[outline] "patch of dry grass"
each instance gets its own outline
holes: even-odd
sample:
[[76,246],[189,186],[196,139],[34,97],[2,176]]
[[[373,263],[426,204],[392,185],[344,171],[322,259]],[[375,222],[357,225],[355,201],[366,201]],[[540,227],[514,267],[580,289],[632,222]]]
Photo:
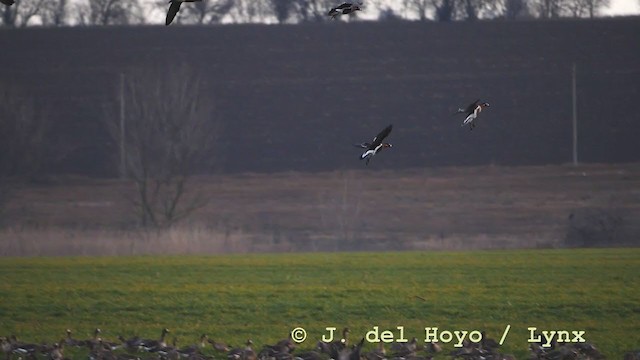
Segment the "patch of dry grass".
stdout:
[[600,209],[614,211],[626,219],[624,233],[632,246],[640,232],[640,225],[632,221],[640,216],[640,164],[516,167],[430,168],[399,171],[380,171],[372,167],[364,170],[310,173],[245,174],[212,176],[193,179],[190,190],[208,198],[208,205],[195,212],[188,220],[169,232],[148,236],[135,229],[136,218],[127,199],[135,194],[131,184],[119,181],[61,178],[51,185],[22,187],[11,199],[5,212],[5,229],[0,232],[0,247],[6,255],[109,254],[176,253],[270,251],[449,249],[482,248],[563,247],[572,212],[587,209]]

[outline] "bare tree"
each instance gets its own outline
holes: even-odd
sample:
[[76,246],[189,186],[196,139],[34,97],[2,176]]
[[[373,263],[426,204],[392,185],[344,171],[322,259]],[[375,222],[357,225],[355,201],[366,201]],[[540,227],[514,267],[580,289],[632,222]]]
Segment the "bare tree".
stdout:
[[530,17],[529,9],[528,0],[495,0],[488,3],[489,5],[489,11],[494,15],[491,17],[498,17],[506,19],[513,20],[520,18],[525,18]]
[[53,147],[50,142],[50,135],[51,125],[46,116],[46,106],[39,104],[32,98],[24,94],[21,90],[0,85],[0,178],[23,178],[29,180],[35,179],[43,174],[46,161],[53,153]]
[[219,23],[224,16],[229,12],[233,5],[233,0],[207,0],[209,1],[197,2],[186,8],[184,12],[188,16],[194,19],[197,24],[206,24]]
[[431,0],[432,5],[435,11],[435,20],[442,22],[450,22],[455,20],[457,7],[456,4],[456,0]]
[[[461,0],[458,4],[460,8],[461,8],[459,12],[465,20],[470,21],[474,21],[478,19],[490,19],[499,17],[499,15],[496,11],[496,3],[500,0]],[[522,3],[526,0],[518,0]]]
[[542,19],[557,18],[561,16],[563,12],[566,5],[566,0],[532,0],[531,7],[537,17]]
[[482,0],[461,0],[461,6],[465,15],[465,19],[468,21],[474,21],[478,19],[478,14],[481,8],[482,4]]
[[404,5],[405,9],[414,14],[417,15],[420,21],[425,21],[429,18],[428,15],[431,10],[434,9],[432,0],[404,0]]
[[404,20],[402,16],[397,13],[396,12],[393,8],[389,7],[385,7],[385,8],[380,9],[378,19],[380,21],[400,21]]
[[200,169],[206,169],[206,165],[212,162],[211,152],[216,143],[219,127],[213,113],[213,108],[204,88],[201,76],[186,66],[178,66],[163,74],[161,71],[137,70],[126,75],[123,97],[126,101],[125,136],[121,138],[120,120],[118,116],[107,116],[107,126],[112,139],[116,142],[125,141],[127,174],[136,185],[137,195],[132,202],[143,226],[157,228],[167,227],[186,217],[206,202],[202,195],[188,191],[190,178]]
[[46,163],[55,152],[51,142],[51,123],[47,117],[47,107],[38,103],[31,97],[18,88],[0,84],[0,220],[2,220],[7,204],[12,197],[17,184],[21,182],[36,180],[43,175]]
[[566,0],[566,8],[569,15],[575,17],[585,17],[594,18],[599,12],[603,8],[609,6],[609,0]]
[[285,23],[290,17],[294,11],[296,3],[296,0],[269,0],[269,3],[271,10],[280,24]]
[[602,9],[608,7],[610,4],[610,0],[585,0],[587,3],[587,10],[589,18],[593,18],[597,15],[599,15]]
[[46,2],[40,16],[43,25],[48,26],[55,26],[57,27],[66,25],[67,17],[68,0],[52,0]]
[[264,22],[269,16],[270,6],[269,8],[268,0],[235,0],[234,5],[228,15],[237,23],[247,23]]
[[333,3],[329,0],[296,0],[295,7],[294,9],[299,16],[301,22],[318,22],[323,21],[327,19],[327,14]]
[[45,0],[16,0],[13,6],[0,6],[0,17],[2,20],[2,24],[7,27],[25,27],[29,25],[30,21],[39,15],[43,10],[43,6],[48,2]]
[[85,0],[75,4],[74,9],[75,21],[80,25],[123,25],[144,23],[144,16],[140,5],[137,0]]

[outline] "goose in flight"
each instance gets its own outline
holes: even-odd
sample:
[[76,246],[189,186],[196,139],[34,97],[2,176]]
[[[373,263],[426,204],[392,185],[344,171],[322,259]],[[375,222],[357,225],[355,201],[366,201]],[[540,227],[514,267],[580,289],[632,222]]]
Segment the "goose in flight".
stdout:
[[[171,0],[169,1],[170,5],[169,9],[167,13],[165,25],[167,26],[172,23],[173,20],[177,14],[183,2],[192,2],[203,1],[201,0]],[[7,1],[5,0],[0,0],[1,1]],[[8,0],[11,1],[13,0]]]
[[383,143],[383,140],[389,135],[391,131],[393,126],[391,124],[385,128],[373,139],[371,143],[366,142],[359,144],[354,145],[367,150],[360,156],[360,159],[366,159],[366,165],[368,165],[371,158],[383,149],[392,147],[392,144],[387,143]]
[[356,11],[362,10],[362,4],[361,2],[356,4],[348,2],[345,2],[338,6],[331,8],[328,14],[332,19],[335,19],[337,16],[350,14]]
[[480,112],[486,107],[489,107],[489,103],[485,102],[480,103],[480,99],[477,100],[470,104],[465,108],[459,108],[455,114],[461,113],[465,113],[466,117],[461,126],[469,125],[471,131],[475,127],[475,123],[473,122],[477,117]]

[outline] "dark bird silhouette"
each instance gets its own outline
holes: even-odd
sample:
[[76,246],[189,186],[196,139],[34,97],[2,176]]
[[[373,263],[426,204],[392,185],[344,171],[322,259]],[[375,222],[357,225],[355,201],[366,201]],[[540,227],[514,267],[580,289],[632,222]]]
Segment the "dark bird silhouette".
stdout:
[[[179,11],[180,8],[183,2],[198,2],[203,0],[171,0],[169,1],[170,5],[169,9],[167,13],[165,25],[167,26],[172,23],[173,20]],[[0,1],[4,1],[5,0],[0,0]]]
[[10,6],[14,4],[16,2],[13,0],[0,0],[1,3],[5,5]]
[[383,149],[392,147],[392,144],[387,143],[383,143],[383,140],[389,135],[391,131],[393,126],[391,124],[385,128],[373,139],[371,143],[367,142],[354,145],[367,150],[360,156],[360,159],[366,159],[366,165],[368,165],[371,158],[381,151]]
[[328,11],[328,16],[329,16],[333,19],[340,15],[345,15],[353,13],[353,12],[362,10],[362,3],[358,3],[356,4],[348,2],[345,2],[338,6],[331,8],[329,12]]
[[465,113],[466,117],[463,122],[462,126],[469,125],[471,131],[475,127],[475,123],[473,122],[477,117],[480,112],[486,107],[491,106],[486,102],[480,103],[480,99],[477,100],[470,104],[465,108],[459,108],[455,114],[461,113]]

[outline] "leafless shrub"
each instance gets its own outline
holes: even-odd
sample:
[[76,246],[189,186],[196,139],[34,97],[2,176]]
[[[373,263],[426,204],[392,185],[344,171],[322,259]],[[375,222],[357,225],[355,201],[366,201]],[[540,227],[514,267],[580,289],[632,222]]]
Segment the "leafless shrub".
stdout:
[[600,247],[628,245],[633,245],[634,238],[632,230],[627,223],[624,211],[620,209],[604,208],[589,208],[587,209],[578,209],[571,212],[568,218],[568,224],[565,239],[565,245],[572,247]]
[[136,183],[137,195],[130,197],[142,226],[157,228],[168,227],[191,214],[195,210],[206,204],[207,198],[201,194],[189,191],[189,179],[199,171],[204,171],[214,160],[211,156],[220,130],[209,95],[204,89],[202,76],[185,65],[170,68],[167,72],[156,70],[135,70],[126,75],[123,98],[126,102],[125,129],[121,129],[119,116],[107,116],[107,127],[114,142],[124,144],[127,176]]

